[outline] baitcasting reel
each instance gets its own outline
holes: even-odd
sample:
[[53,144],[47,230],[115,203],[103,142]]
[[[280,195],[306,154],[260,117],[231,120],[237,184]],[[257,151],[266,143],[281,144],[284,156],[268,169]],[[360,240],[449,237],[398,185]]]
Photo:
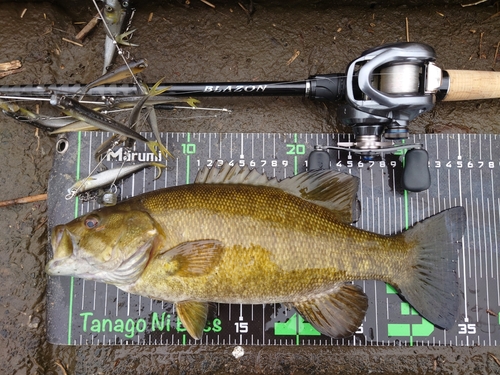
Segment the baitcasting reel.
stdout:
[[351,142],[338,142],[336,146],[316,146],[309,158],[309,169],[320,169],[325,167],[327,149],[343,150],[359,154],[366,160],[372,160],[374,156],[406,149],[402,186],[409,191],[420,191],[428,189],[431,182],[428,167],[428,155],[421,144],[405,144],[395,145],[393,141],[401,141],[409,137],[408,123],[420,114],[432,109],[435,103],[437,94],[441,91],[447,92],[442,86],[442,70],[434,64],[435,52],[430,46],[416,43],[399,43],[368,50],[348,66],[346,77],[345,98],[347,103],[340,106],[338,113],[339,120],[344,124],[352,127],[355,140]]

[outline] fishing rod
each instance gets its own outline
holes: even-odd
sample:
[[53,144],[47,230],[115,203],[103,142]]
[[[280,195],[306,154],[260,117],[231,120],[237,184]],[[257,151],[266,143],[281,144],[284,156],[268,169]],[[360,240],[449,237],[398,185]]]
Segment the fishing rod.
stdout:
[[[254,82],[168,83],[160,85],[158,89],[170,87],[164,94],[170,96],[237,97],[260,96],[300,96],[322,101],[343,101],[338,110],[339,121],[353,128],[354,138],[353,142],[339,142],[334,146],[317,146],[309,159],[309,168],[318,169],[331,161],[327,150],[334,149],[359,154],[366,160],[402,149],[407,150],[405,157],[406,165],[403,175],[403,188],[412,191],[421,191],[430,187],[430,176],[428,168],[428,154],[420,144],[405,144],[395,145],[394,141],[403,141],[409,136],[408,123],[417,116],[432,109],[437,101],[452,101],[500,98],[500,72],[443,70],[435,64],[436,54],[432,47],[419,43],[395,43],[367,50],[349,64],[345,73],[337,73],[313,76],[301,81],[277,82],[272,81]],[[74,84],[54,84],[50,85],[28,85],[0,86],[0,95],[11,95],[45,97],[55,94],[76,95],[86,85]],[[133,84],[107,84],[90,88],[85,96],[96,97],[110,97],[140,95],[140,88]]]

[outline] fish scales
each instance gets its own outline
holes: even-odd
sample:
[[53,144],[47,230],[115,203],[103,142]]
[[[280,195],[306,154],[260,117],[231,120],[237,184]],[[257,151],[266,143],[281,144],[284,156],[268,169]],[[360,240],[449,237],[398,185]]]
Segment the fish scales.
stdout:
[[321,333],[337,338],[351,336],[362,322],[368,307],[368,298],[359,286],[351,284],[352,280],[369,279],[385,281],[393,286],[424,317],[439,327],[449,330],[454,324],[458,315],[459,291],[457,272],[458,256],[466,221],[465,210],[461,207],[451,208],[429,218],[402,233],[389,236],[364,231],[349,225],[356,216],[356,196],[358,181],[353,177],[336,171],[315,171],[303,173],[279,182],[253,170],[225,164],[220,168],[203,168],[198,174],[194,184],[167,188],[140,195],[113,206],[99,209],[53,229],[51,237],[54,256],[45,269],[51,275],[69,275],[111,283],[126,291],[156,299],[173,302],[180,320],[193,338],[202,338],[210,302],[253,304],[280,302],[292,306]]
[[[160,269],[162,265],[149,264],[140,280],[129,288],[129,292],[140,293],[145,291],[152,298],[173,300],[173,291],[178,290],[179,301],[185,298],[187,287],[194,298],[230,303],[269,303],[297,297],[315,290],[326,291],[335,283],[357,279],[379,279],[392,281],[391,274],[399,271],[407,253],[408,245],[399,237],[394,238],[363,231],[337,221],[330,211],[274,188],[239,185],[200,185],[181,186],[167,190],[162,194],[148,194],[138,200],[165,232],[165,248],[173,248],[183,242],[196,241],[200,239],[214,239],[224,243],[224,248],[218,265],[188,283],[185,279],[167,281]],[[154,285],[154,290],[148,290],[147,285]]]

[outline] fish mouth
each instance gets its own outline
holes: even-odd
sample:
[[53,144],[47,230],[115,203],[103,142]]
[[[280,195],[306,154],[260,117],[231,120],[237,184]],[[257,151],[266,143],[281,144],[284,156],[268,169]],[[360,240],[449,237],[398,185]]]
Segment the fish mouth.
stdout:
[[72,255],[75,247],[74,244],[75,239],[67,229],[64,225],[57,225],[53,230],[51,236],[51,240],[52,248],[54,252],[54,259],[59,258],[64,258],[68,257]]
[[61,275],[69,275],[76,271],[74,255],[74,249],[77,248],[77,240],[64,225],[59,225],[52,230],[51,237],[51,242],[53,253],[53,259],[48,262],[45,269],[46,273],[52,276]]

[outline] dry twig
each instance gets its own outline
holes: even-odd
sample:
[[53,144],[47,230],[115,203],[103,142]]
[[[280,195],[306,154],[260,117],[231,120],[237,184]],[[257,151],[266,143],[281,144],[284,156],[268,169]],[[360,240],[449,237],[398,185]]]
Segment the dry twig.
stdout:
[[64,375],[67,375],[67,372],[65,368],[59,359],[56,359],[54,362],[54,364],[60,367]]
[[0,202],[0,207],[4,207],[17,204],[35,202],[45,200],[47,199],[47,193],[43,193],[45,194],[33,195],[35,196],[30,196],[3,201]]
[[493,311],[489,309],[487,309],[486,312],[491,315],[495,317],[499,316],[496,314],[498,313],[496,313]]
[[473,3],[465,4],[461,4],[462,7],[466,7],[473,6],[480,4],[487,1],[488,0],[480,0],[478,1]]
[[500,40],[497,44],[495,52],[493,65],[492,68],[495,68],[497,59],[498,58],[498,54],[500,45]]
[[300,51],[298,50],[296,50],[291,58],[287,61],[286,65],[288,66],[300,55]]
[[238,2],[238,4],[249,17],[250,15],[250,13],[248,9],[246,9],[246,7],[240,2]]
[[483,40],[484,32],[482,32],[480,33],[479,50],[479,58],[482,59],[486,59],[486,55],[483,51],[482,44],[483,46]]
[[67,42],[78,46],[83,47],[83,44],[73,41],[64,37],[62,37],[62,40]]
[[500,360],[494,355],[490,353],[487,354],[496,362],[499,367],[500,365]]
[[79,40],[83,40],[88,34],[98,23],[100,19],[98,12],[82,29],[76,36],[75,38]]
[[24,68],[19,68],[21,69],[9,70],[11,71],[1,72],[0,74],[0,78],[2,78],[9,75],[19,73],[25,70]]
[[214,9],[215,9],[215,5],[206,0],[200,0],[200,1]]
[[2,63],[0,63],[0,71],[5,71],[17,69],[21,67],[22,65],[20,60],[11,60],[13,61]]
[[409,42],[410,42],[409,26],[409,22],[408,17],[405,18],[406,30],[406,41]]

